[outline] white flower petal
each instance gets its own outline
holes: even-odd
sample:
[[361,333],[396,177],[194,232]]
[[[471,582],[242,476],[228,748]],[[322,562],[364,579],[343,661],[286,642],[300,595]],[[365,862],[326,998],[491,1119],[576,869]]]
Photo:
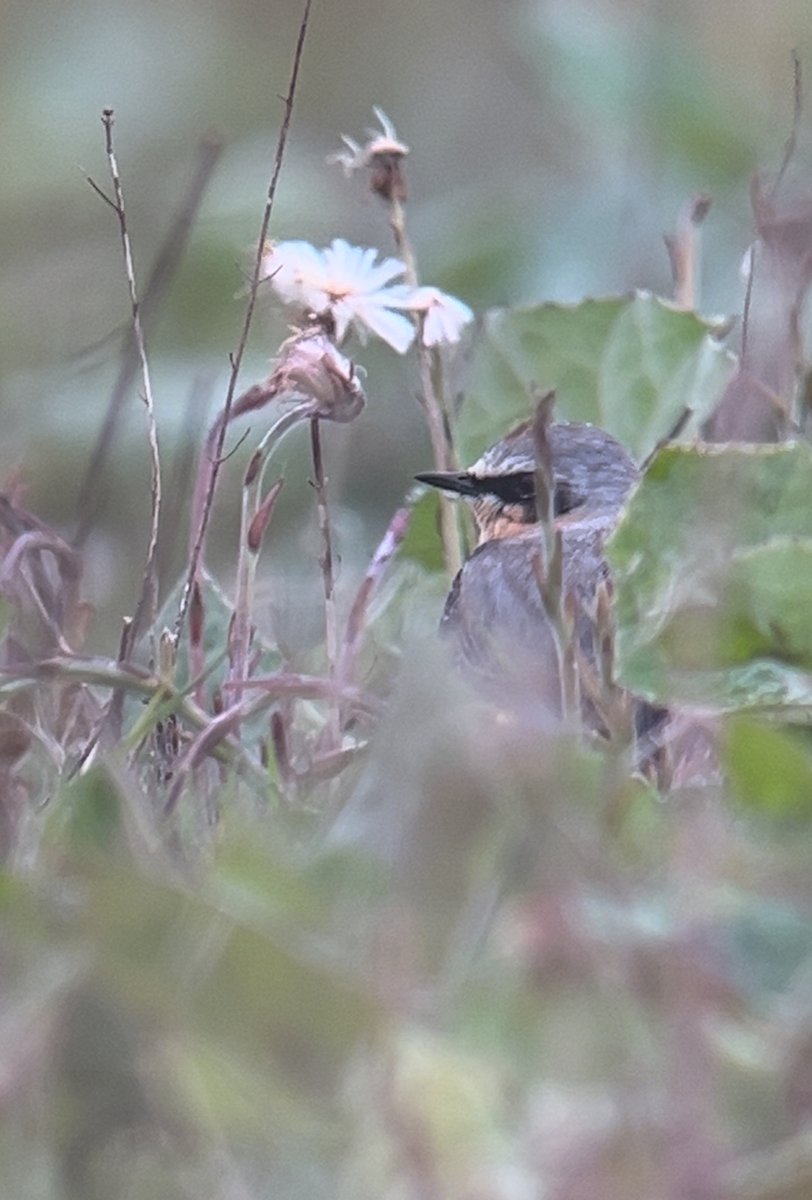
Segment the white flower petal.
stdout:
[[271,248],[262,258],[262,278],[269,278],[273,289],[285,302],[311,308],[318,308],[324,297],[314,297],[313,293],[323,272],[323,258],[319,251],[305,241],[288,241]]
[[[335,327],[335,333],[336,341],[340,344],[344,339],[350,326],[353,322],[355,317],[354,307],[345,300],[340,300],[329,306],[329,310],[332,315]],[[364,345],[367,337],[363,336],[359,339]]]
[[402,276],[406,268],[401,261],[390,257],[376,263],[378,252],[372,248],[355,246],[338,237],[323,252],[304,241],[282,242],[263,256],[263,278],[269,278],[273,289],[284,302],[320,314],[329,314],[334,321],[336,341],[341,342],[351,327],[363,338],[369,333],[373,333],[403,354],[414,338],[414,325],[404,316],[391,312],[393,308],[405,308],[416,292],[402,284],[386,287],[391,280]]
[[369,297],[356,305],[354,324],[358,327],[359,321],[371,332],[384,341],[399,354],[404,354],[413,342],[416,332],[413,323],[400,313],[393,311],[379,302],[373,302],[373,298]]
[[419,287],[401,293],[399,297],[390,297],[390,303],[424,315],[421,339],[424,345],[431,347],[440,344],[453,344],[459,341],[463,327],[473,320],[474,314],[468,306],[456,298],[434,287]]
[[[380,106],[375,105],[372,110],[380,124],[383,136],[393,141],[398,141],[396,130],[394,125]],[[378,136],[376,130],[369,131],[371,136]]]

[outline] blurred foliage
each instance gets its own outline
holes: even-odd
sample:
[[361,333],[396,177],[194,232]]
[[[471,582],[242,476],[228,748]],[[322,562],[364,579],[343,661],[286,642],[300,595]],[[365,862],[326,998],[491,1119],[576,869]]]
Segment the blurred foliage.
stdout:
[[[357,354],[370,404],[359,423],[326,437],[333,518],[341,701],[326,690],[320,543],[313,534],[311,466],[295,448],[283,466],[289,482],[262,554],[252,672],[280,687],[236,714],[241,688],[226,688],[241,479],[267,418],[255,410],[228,441],[202,601],[201,680],[185,646],[160,672],[116,660],[122,613],[134,611],[147,541],[148,493],[141,408],[133,385],[96,491],[100,518],[84,550],[84,591],[69,542],[78,489],[116,372],[127,307],[112,217],[74,171],[77,160],[102,183],[100,109],[113,103],[139,280],[146,280],[203,133],[224,129],[225,155],[160,312],[145,313],[169,492],[160,628],[175,621],[194,459],[223,394],[286,81],[300,3],[45,3],[4,12],[0,216],[4,442],[0,627],[0,1194],[19,1200],[299,1200],[596,1200],[807,1200],[812,1191],[812,902],[809,821],[812,810],[812,456],[807,445],[697,447],[694,440],[736,365],[720,338],[741,298],[737,266],[752,235],[746,188],[754,167],[780,157],[793,106],[787,45],[811,45],[806,3],[505,0],[316,3],[272,233],[321,244],[338,235],[392,252],[388,213],[322,160],[381,103],[410,144],[408,217],[423,280],[452,290],[481,311],[471,346],[440,364],[463,463],[531,412],[533,391],[557,390],[556,417],[604,425],[643,463],[690,409],[680,440],[655,452],[609,547],[615,601],[600,649],[609,679],[655,702],[648,751],[551,722],[531,705],[493,706],[462,676],[436,630],[446,591],[435,494],[413,501],[409,529],[370,575],[370,557],[418,471],[432,465],[416,393],[421,365],[370,346]],[[694,313],[657,294],[671,288],[661,238],[688,197],[712,188]],[[263,295],[242,381],[262,379],[286,326]],[[94,659],[80,657],[90,619],[95,604]],[[328,736],[335,704],[343,721],[337,745]]]

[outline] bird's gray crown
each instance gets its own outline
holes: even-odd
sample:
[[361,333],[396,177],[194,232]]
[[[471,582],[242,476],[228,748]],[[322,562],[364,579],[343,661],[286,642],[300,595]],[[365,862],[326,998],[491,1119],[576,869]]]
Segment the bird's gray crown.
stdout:
[[[588,500],[591,506],[620,506],[638,477],[638,470],[623,446],[607,432],[591,424],[562,422],[550,425],[548,433],[555,482],[567,484],[572,493]],[[506,437],[491,447],[469,468],[468,475],[486,486],[488,480],[511,476],[532,475],[536,468],[536,455],[531,422],[527,422],[512,430]]]

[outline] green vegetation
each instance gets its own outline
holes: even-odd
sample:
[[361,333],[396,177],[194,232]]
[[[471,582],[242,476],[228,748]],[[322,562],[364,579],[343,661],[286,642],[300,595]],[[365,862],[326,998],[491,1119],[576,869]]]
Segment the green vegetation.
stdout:
[[[161,385],[180,371],[171,419],[155,404],[150,481],[114,401],[76,523],[43,517],[11,476],[0,498],[0,1191],[13,1200],[372,1200],[807,1200],[812,1189],[812,465],[809,369],[800,334],[812,269],[812,207],[787,199],[781,175],[754,189],[755,256],[745,320],[703,316],[698,290],[704,198],[684,206],[669,244],[674,275],[669,288],[493,307],[494,291],[516,283],[522,259],[506,209],[496,237],[475,204],[458,222],[477,237],[445,238],[441,218],[412,220],[412,158],[383,113],[378,128],[342,156],[389,243],[365,250],[333,233],[325,196],[343,183],[295,133],[278,148],[296,198],[317,178],[321,227],[269,209],[239,296],[248,318],[206,421],[191,359],[222,334],[220,300],[240,238],[203,224],[188,263],[158,256],[159,294],[141,284],[147,365],[154,346]],[[555,644],[564,718],[528,690],[496,698],[437,631],[445,597],[472,535],[463,507],[412,485],[413,470],[458,470],[535,413],[554,390],[553,420],[597,423],[626,446],[641,474],[605,547],[611,577],[585,611],[555,580],[556,529],[539,536],[539,590]],[[722,189],[751,164],[755,131],[709,83],[692,89],[672,45],[640,125],[662,156],[702,165]],[[562,8],[514,43],[516,56],[548,55],[550,95],[559,94],[574,61],[587,66],[582,109],[622,115],[638,94],[627,42],[596,18],[588,30]],[[128,229],[138,264],[137,214],[94,172],[114,211],[92,198],[116,232]],[[127,325],[119,360],[151,407],[151,377]],[[97,394],[70,433],[87,463],[104,410]],[[272,312],[279,332],[270,369],[255,351],[258,325]],[[107,551],[132,589],[121,609],[118,583],[104,576]],[[546,483],[545,418],[536,415],[538,480]],[[421,424],[423,461],[411,466],[408,421]],[[437,282],[482,302],[476,314]],[[170,336],[156,315],[165,288]],[[196,214],[207,180],[183,211]]]

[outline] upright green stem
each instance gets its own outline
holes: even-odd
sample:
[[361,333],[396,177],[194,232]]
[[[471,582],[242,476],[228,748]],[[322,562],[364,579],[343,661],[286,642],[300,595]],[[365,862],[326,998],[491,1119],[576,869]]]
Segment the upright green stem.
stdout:
[[[318,417],[310,420],[311,447],[319,525],[322,542],[321,564],[324,593],[325,615],[325,635],[328,679],[334,684],[337,678],[338,662],[338,624],[335,604],[332,538],[320,435],[320,423]],[[332,692],[329,702],[327,727],[328,749],[335,749],[341,744],[341,717],[338,697]]]
[[253,622],[254,599],[258,552],[250,546],[249,531],[261,503],[264,473],[272,449],[293,426],[307,417],[312,410],[312,402],[308,401],[296,405],[277,419],[261,440],[251,460],[242,491],[241,521],[233,622],[230,641],[231,659],[229,679],[236,682],[246,680]]

